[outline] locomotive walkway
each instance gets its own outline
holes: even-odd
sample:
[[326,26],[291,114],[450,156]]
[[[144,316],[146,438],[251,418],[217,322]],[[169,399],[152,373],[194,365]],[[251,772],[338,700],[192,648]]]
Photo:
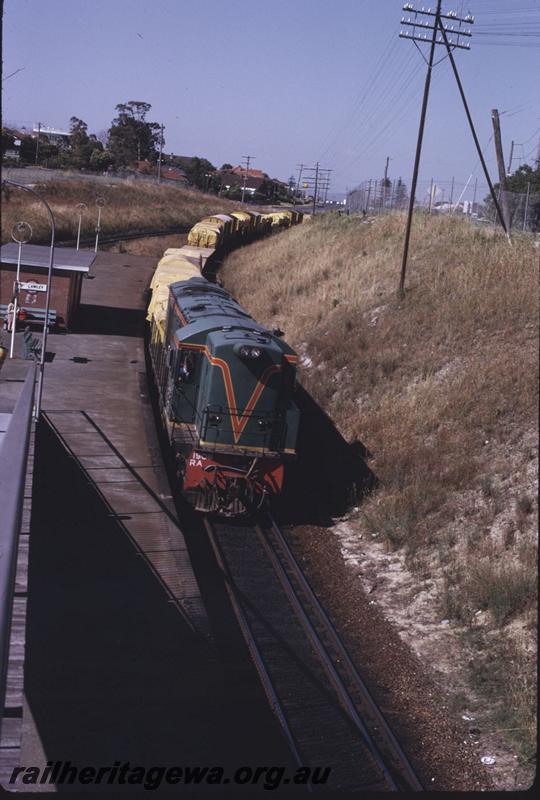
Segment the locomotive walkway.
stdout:
[[[44,413],[36,432],[31,516],[21,539],[14,629],[17,639],[11,658],[7,699],[12,704],[2,729],[2,785],[16,764],[44,767],[47,760],[71,761],[80,765],[108,765],[123,759],[143,765],[266,763],[271,752],[274,763],[289,764],[289,755],[249,662],[228,661],[216,643],[171,494],[157,436],[147,383],[144,350],[145,289],[157,262],[155,258],[100,253],[84,286],[76,330],[49,335],[42,408]],[[5,428],[30,363],[19,358],[5,363],[0,373],[0,420]],[[10,699],[9,679],[18,693]],[[26,576],[27,541],[30,545]]]

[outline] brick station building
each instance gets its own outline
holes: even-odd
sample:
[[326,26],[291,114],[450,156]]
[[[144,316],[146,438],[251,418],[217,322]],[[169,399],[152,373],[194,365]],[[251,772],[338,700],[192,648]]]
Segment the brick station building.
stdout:
[[[56,324],[68,328],[72,323],[80,302],[83,277],[88,273],[96,256],[94,252],[65,247],[56,247],[54,253],[50,310],[56,312]],[[42,310],[42,315],[36,315],[35,320],[43,320],[46,303],[46,292],[41,288],[47,285],[50,250],[49,246],[23,244],[21,252],[21,261],[19,281],[30,286],[20,288],[18,302],[19,307],[25,309],[28,321],[32,322],[32,311]],[[17,266],[19,245],[14,242],[0,246],[0,316],[4,316],[6,307],[13,298]],[[33,289],[32,284],[38,285],[41,289]]]

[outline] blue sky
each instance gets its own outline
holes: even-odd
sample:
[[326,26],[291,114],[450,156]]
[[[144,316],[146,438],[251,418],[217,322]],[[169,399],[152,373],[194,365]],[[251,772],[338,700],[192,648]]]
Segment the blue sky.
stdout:
[[[286,181],[301,162],[332,168],[332,190],[341,192],[363,180],[382,177],[386,156],[391,156],[389,175],[410,182],[425,70],[422,57],[412,43],[398,38],[403,4],[397,0],[226,0],[4,0],[3,37],[3,119],[31,125],[35,122],[67,129],[71,115],[83,118],[93,133],[109,128],[117,103],[140,99],[152,104],[149,120],[165,124],[166,152],[206,157],[218,167],[224,162],[240,163],[245,154],[254,156],[253,166]],[[442,7],[475,14],[471,51],[455,54],[490,170],[495,174],[490,109],[499,110],[507,159],[512,138],[516,143],[514,164],[534,160],[540,132],[540,0],[447,0]],[[440,186],[448,186],[454,176],[457,192],[472,172],[482,186],[484,182],[447,58],[435,69],[420,176],[420,195],[433,176]]]

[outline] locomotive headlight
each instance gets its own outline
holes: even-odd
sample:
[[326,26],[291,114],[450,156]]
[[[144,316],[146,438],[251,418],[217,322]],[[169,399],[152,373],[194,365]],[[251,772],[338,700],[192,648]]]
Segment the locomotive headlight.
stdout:
[[239,347],[239,353],[240,357],[248,359],[258,359],[261,355],[261,349],[257,347],[245,346],[246,345]]

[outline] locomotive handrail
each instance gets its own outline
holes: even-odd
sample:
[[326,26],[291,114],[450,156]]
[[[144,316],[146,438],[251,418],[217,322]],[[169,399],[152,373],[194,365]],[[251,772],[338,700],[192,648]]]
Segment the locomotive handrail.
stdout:
[[0,707],[4,708],[11,627],[12,608],[17,564],[18,543],[22,517],[27,463],[31,428],[35,386],[36,366],[32,363],[0,447],[0,637]]

